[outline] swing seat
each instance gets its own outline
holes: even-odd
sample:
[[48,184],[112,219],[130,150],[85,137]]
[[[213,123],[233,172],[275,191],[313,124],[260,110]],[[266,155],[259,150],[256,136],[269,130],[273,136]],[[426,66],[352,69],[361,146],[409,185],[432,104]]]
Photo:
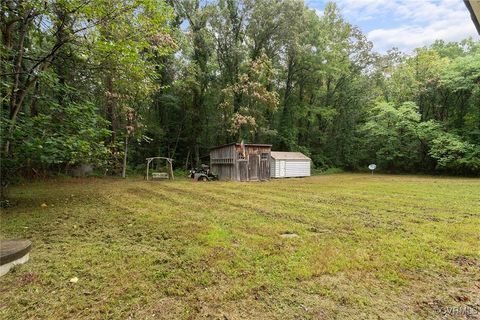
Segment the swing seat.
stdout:
[[153,172],[152,174],[152,178],[155,179],[167,179],[169,178],[168,173],[164,172]]

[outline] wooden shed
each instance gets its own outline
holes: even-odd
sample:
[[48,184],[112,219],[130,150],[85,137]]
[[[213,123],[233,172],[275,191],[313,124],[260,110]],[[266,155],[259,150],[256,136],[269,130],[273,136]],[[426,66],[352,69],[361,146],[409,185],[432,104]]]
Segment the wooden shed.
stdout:
[[305,177],[311,175],[310,170],[311,159],[303,154],[299,152],[283,152],[271,151],[271,177],[274,178],[297,177]]
[[270,178],[271,145],[267,144],[249,144],[232,143],[215,147],[210,150],[210,167],[212,172],[218,175],[219,180],[236,181],[248,181],[269,180]]

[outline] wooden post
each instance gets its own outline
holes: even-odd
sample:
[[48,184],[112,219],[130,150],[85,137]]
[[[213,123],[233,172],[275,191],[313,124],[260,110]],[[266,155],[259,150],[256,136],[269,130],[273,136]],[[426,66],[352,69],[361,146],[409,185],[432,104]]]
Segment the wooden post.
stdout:
[[169,162],[170,166],[171,180],[174,180],[173,167],[172,163],[172,159],[170,159]]
[[125,145],[124,154],[123,165],[122,174],[122,178],[126,178],[126,172],[127,162],[128,144],[128,132],[127,135],[125,137]]
[[147,164],[146,177],[147,182],[149,179],[149,171],[150,159],[147,159]]

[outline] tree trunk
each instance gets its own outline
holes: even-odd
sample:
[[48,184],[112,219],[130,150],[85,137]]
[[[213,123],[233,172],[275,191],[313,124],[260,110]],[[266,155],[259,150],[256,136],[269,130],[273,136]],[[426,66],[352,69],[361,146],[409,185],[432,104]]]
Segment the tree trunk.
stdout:
[[108,93],[106,99],[107,99],[106,106],[107,104],[106,117],[109,122],[110,120],[110,126],[111,134],[110,138],[108,142],[112,145],[112,151],[115,152],[116,132],[117,126],[116,107],[116,103],[115,99],[113,95],[113,80],[111,75],[107,75],[106,81]]
[[128,147],[128,133],[125,137],[125,145],[124,154],[123,165],[122,174],[122,178],[126,178],[127,159]]

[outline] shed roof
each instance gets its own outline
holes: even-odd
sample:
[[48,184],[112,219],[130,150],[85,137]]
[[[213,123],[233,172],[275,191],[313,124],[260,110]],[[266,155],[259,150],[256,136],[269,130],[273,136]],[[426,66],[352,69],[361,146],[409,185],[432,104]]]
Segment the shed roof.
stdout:
[[276,151],[272,151],[271,153],[271,157],[277,160],[310,160],[310,158],[300,152],[288,152]]
[[[248,147],[270,147],[273,145],[269,144],[259,144],[245,143],[245,146]],[[209,149],[212,150],[225,147],[228,146],[235,145],[239,146],[240,144],[241,143],[237,143],[233,142],[235,143],[223,144],[225,145],[216,146]]]

